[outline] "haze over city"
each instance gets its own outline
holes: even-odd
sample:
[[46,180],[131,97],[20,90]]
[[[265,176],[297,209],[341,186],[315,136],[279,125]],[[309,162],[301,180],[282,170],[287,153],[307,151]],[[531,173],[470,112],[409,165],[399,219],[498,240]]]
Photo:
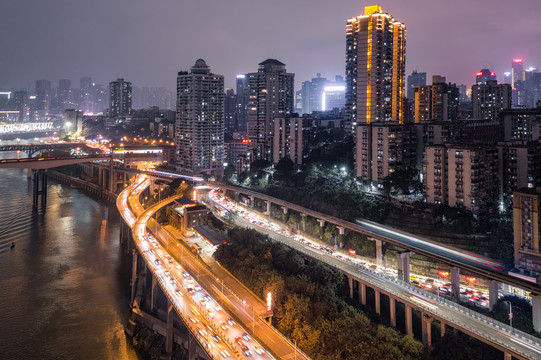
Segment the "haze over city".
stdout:
[[[285,63],[289,71],[295,73],[295,88],[299,90],[301,82],[314,77],[318,72],[328,78],[344,74],[344,39],[346,19],[363,13],[364,6],[373,4],[366,1],[342,0],[337,2],[316,0],[276,1],[235,0],[231,1],[180,1],[166,0],[157,2],[120,0],[72,1],[50,0],[5,1],[2,7],[3,20],[0,24],[0,46],[4,51],[1,59],[0,88],[31,87],[36,79],[48,79],[56,83],[58,79],[69,78],[76,83],[80,77],[89,76],[96,82],[105,84],[119,77],[124,77],[138,86],[164,86],[174,90],[176,73],[190,68],[197,58],[204,58],[214,73],[224,74],[226,87],[233,88],[236,74],[257,71],[257,64],[267,58],[275,58]],[[496,1],[485,0],[431,1],[422,0],[392,1],[380,1],[382,11],[390,13],[407,27],[406,74],[415,69],[432,74],[441,74],[454,83],[472,85],[477,70],[487,67],[496,72],[500,81],[503,71],[510,71],[511,58],[522,57],[526,66],[541,66],[541,47],[535,46],[541,37],[541,27],[538,22],[541,4],[538,0]]]

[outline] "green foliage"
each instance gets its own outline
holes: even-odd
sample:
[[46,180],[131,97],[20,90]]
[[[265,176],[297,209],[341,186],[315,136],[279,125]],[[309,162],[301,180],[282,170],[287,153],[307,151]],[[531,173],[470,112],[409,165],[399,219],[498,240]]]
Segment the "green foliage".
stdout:
[[295,251],[281,244],[273,242],[253,230],[241,230],[235,229],[230,232],[230,244],[219,246],[214,257],[257,294],[263,298],[268,290],[273,292],[275,318],[278,329],[286,336],[297,340],[298,344],[311,358],[321,360],[350,359],[421,359],[423,352],[422,345],[409,336],[403,337],[392,329],[372,324],[368,318],[347,303],[348,294],[346,279],[344,275],[317,261],[307,261]]
[[413,168],[408,168],[406,169],[398,169],[387,176],[383,181],[384,191],[389,195],[390,193],[394,194],[409,195],[413,193],[420,193],[422,190],[422,184],[419,179],[419,175],[417,170]]
[[288,184],[293,176],[295,168],[294,164],[292,160],[286,157],[280,159],[275,166],[275,180]]

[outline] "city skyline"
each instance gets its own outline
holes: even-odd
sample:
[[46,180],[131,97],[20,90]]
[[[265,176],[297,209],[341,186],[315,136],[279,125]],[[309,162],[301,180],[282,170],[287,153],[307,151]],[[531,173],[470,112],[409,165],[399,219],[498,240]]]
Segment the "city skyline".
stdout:
[[[14,2],[6,5],[7,18],[0,28],[5,33],[12,33],[16,27],[16,36],[3,37],[0,43],[4,49],[11,49],[2,60],[3,70],[0,76],[1,88],[27,87],[39,79],[49,79],[54,85],[60,78],[69,78],[73,83],[82,76],[91,76],[95,82],[104,84],[121,77],[128,79],[136,86],[150,86],[174,88],[175,75],[180,69],[189,68],[197,58],[203,58],[214,65],[217,73],[224,74],[226,88],[235,88],[235,75],[252,71],[265,58],[275,58],[285,63],[289,71],[296,74],[295,88],[300,89],[300,84],[319,73],[328,78],[344,74],[344,38],[346,21],[354,14],[360,15],[371,2],[343,1],[340,5],[302,1],[291,4],[281,1],[270,4],[237,1],[227,6],[214,6],[208,1],[180,5],[168,1],[161,7],[129,6],[123,0],[113,3],[103,2],[62,4],[58,1],[47,2],[29,1],[32,5]],[[539,66],[541,50],[532,46],[541,34],[541,29],[536,24],[541,4],[534,0],[523,0],[520,5],[529,11],[509,11],[508,4],[490,2],[486,0],[470,3],[461,0],[450,4],[390,1],[380,2],[383,12],[391,13],[407,26],[406,75],[415,69],[428,75],[441,74],[454,83],[473,85],[477,70],[487,67],[496,72],[499,81],[503,81],[503,72],[510,71],[512,58],[523,58],[526,66]],[[250,14],[268,13],[265,19]],[[501,26],[503,20],[516,26]],[[201,24],[205,24],[205,31],[199,31]]]

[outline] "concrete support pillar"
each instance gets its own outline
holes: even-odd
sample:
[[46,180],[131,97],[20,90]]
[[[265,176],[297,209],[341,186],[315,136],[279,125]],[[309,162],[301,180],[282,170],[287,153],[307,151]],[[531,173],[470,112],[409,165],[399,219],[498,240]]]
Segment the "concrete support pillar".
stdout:
[[271,211],[271,202],[269,201],[265,201],[266,205],[266,215],[270,215]]
[[339,231],[339,235],[344,235],[345,233],[345,228],[340,226],[337,226],[337,228]]
[[381,308],[381,293],[377,289],[373,289],[375,290],[375,311],[379,316],[381,312],[380,306]]
[[541,295],[535,294],[531,294],[532,302],[532,318],[533,326],[536,331],[541,331]]
[[152,276],[151,298],[151,311],[153,314],[157,307],[157,303],[158,293],[159,288],[157,284],[157,280],[155,276]]
[[303,232],[306,232],[306,219],[307,215],[305,214],[300,214],[301,216],[301,221]]
[[168,355],[172,353],[173,351],[174,329],[173,327],[174,323],[173,321],[174,317],[174,309],[173,305],[169,302],[167,316],[166,340],[165,345],[165,350]]
[[317,219],[317,220],[319,223],[321,228],[323,228],[325,225],[325,220]]
[[133,259],[132,264],[132,268],[131,289],[131,299],[130,306],[133,306],[135,296],[135,292],[136,288],[135,286],[137,277],[137,263],[138,259],[137,252],[134,248],[132,257]]
[[390,321],[390,325],[393,327],[396,327],[396,301],[393,297],[389,296]]
[[283,212],[285,216],[288,212],[288,208],[286,207],[281,207],[283,211]]
[[512,355],[508,353],[504,353],[504,360],[512,360]]
[[188,356],[189,360],[196,360],[197,356],[196,349],[196,341],[194,337],[190,335],[189,337],[188,344]]
[[412,307],[406,304],[405,307],[405,320],[406,334],[409,335],[413,335],[412,316]]
[[89,164],[90,171],[89,174],[91,179],[93,179],[94,175],[94,163],[92,162],[90,163]]
[[429,316],[425,314],[422,314],[422,339],[423,345],[425,348],[429,348],[432,346],[431,335],[431,324],[433,320],[432,317]]
[[441,337],[444,337],[446,329],[446,327],[445,322],[441,321],[440,324],[441,327],[440,334]]
[[498,299],[498,295],[499,285],[498,281],[493,280],[489,280],[489,310],[492,310]]
[[27,178],[32,178],[32,171],[34,171],[30,168],[28,168],[27,171]]
[[353,278],[349,276],[348,277],[348,282],[349,288],[350,298],[353,298],[353,286],[354,286],[353,282]]
[[415,253],[411,252],[405,252],[403,253],[398,253],[397,255],[398,273],[398,278],[401,280],[408,282],[410,281],[410,257]]
[[253,196],[248,197],[250,198],[250,207],[252,207],[252,209],[255,205],[255,197]]
[[363,283],[359,282],[359,301],[360,301],[362,305],[366,305],[366,285]]
[[451,290],[453,299],[457,302],[460,298],[460,269],[457,267],[452,267],[451,270],[451,280],[452,288]]
[[108,190],[110,192],[114,192],[114,172],[113,163],[113,159],[112,156],[109,160],[109,165]]
[[383,265],[382,264],[383,253],[382,252],[382,242],[383,241],[375,239],[376,247],[376,264],[379,266]]

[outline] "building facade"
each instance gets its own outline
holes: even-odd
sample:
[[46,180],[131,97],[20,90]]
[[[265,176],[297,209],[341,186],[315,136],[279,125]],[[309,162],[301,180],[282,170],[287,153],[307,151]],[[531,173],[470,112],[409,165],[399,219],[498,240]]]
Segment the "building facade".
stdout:
[[541,273],[541,263],[540,224],[541,194],[531,189],[518,191],[513,194],[513,220],[514,242],[514,253],[515,267],[528,271],[535,277],[539,277]]
[[511,86],[508,84],[499,84],[494,80],[488,80],[486,83],[476,84],[472,86],[472,102],[473,118],[480,119],[488,119],[495,120],[499,119],[499,115],[502,111],[511,108]]
[[456,84],[446,83],[446,78],[438,75],[434,75],[432,85],[426,86],[419,86],[415,88],[414,93],[415,102],[414,113],[414,122],[419,123],[424,121],[433,120],[438,121],[455,120],[458,118],[459,98],[459,92]]
[[196,174],[220,175],[223,171],[224,151],[224,79],[222,75],[212,74],[204,60],[198,59],[190,72],[179,72],[177,79],[177,107],[175,128],[177,152],[177,160],[176,167],[178,171]]
[[[115,81],[109,83],[109,116],[112,117],[126,116],[131,114],[132,110],[132,86],[131,82],[127,82],[120,78]],[[92,108],[82,110],[86,111],[92,111],[93,106],[92,104]]]
[[294,105],[294,74],[286,72],[285,64],[275,59],[267,59],[259,64],[258,72],[247,74],[248,78],[248,91],[249,95],[248,104],[248,126],[247,133],[252,145],[255,159],[263,159],[272,160],[272,142],[274,126],[273,122],[276,117],[282,117],[287,116],[293,113]]
[[373,122],[394,122],[402,124],[404,120],[404,96],[406,33],[405,25],[397,21],[389,14],[382,13],[380,6],[367,6],[364,14],[347,20],[346,33],[346,130],[351,133],[355,133],[355,127],[359,124],[369,124]]
[[300,167],[303,162],[303,118],[295,117],[284,117],[280,118],[275,118],[274,124],[273,153],[273,163],[277,163],[284,157],[288,158],[293,162],[296,167]]

